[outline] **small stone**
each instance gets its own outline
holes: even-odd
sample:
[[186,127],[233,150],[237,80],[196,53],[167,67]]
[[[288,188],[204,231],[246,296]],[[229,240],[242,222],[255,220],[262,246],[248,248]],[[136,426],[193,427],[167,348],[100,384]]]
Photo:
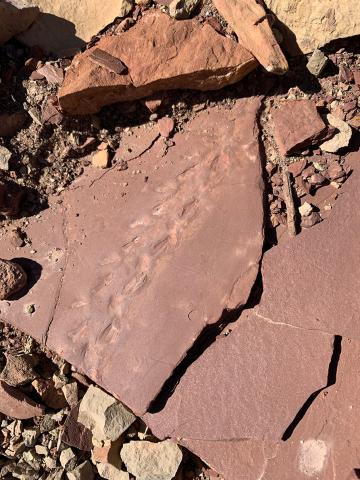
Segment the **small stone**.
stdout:
[[0,259],[0,300],[6,300],[19,291],[24,288],[27,282],[27,276],[25,272],[21,266],[14,262]]
[[33,447],[36,443],[38,436],[39,438],[40,432],[38,428],[28,428],[30,429],[25,429],[22,434],[22,437],[24,441],[25,446],[28,447]]
[[190,18],[193,13],[198,6],[201,0],[172,0],[169,6],[169,12],[170,16],[178,20]]
[[99,150],[93,154],[92,159],[92,165],[97,168],[100,168],[105,169],[108,167],[109,163],[109,152],[107,148],[105,148],[107,149]]
[[303,217],[302,218],[301,223],[301,227],[304,228],[309,228],[322,221],[319,213],[314,211],[307,216]]
[[144,100],[144,103],[145,105],[152,114],[156,112],[161,106],[163,101],[163,96],[157,95],[153,95],[152,97],[148,97],[150,98]]
[[42,445],[36,445],[35,448],[35,452],[39,455],[45,456],[49,454],[48,449],[46,446]]
[[60,463],[63,468],[67,471],[70,471],[74,469],[76,465],[77,461],[77,457],[76,456],[71,448],[66,448],[68,449],[63,450],[60,455]]
[[9,385],[16,387],[30,382],[38,376],[35,372],[33,368],[33,359],[31,355],[24,355],[16,356],[9,353],[5,353],[6,360],[6,364],[3,370],[0,375],[0,379],[7,383]]
[[179,447],[169,439],[163,442],[155,443],[144,441],[130,441],[130,443],[124,445],[121,451],[121,457],[129,472],[136,477],[137,480],[170,480],[174,478],[182,459],[182,453]]
[[56,389],[54,383],[53,379],[37,379],[32,382],[33,386],[45,404],[51,408],[56,409],[60,409],[66,407],[67,403],[64,396],[62,391],[60,389]]
[[110,464],[106,463],[99,463],[98,465],[97,463],[97,468],[99,475],[103,478],[107,480],[129,480],[130,478],[129,474],[128,473],[117,468]]
[[162,137],[169,138],[174,129],[175,124],[173,119],[169,117],[163,117],[158,121],[157,125],[160,133]]
[[33,470],[38,471],[40,470],[41,466],[41,457],[31,450],[30,450],[23,453],[22,457],[28,465],[30,465]]
[[48,82],[54,84],[61,85],[64,79],[64,73],[63,69],[54,65],[49,64],[45,64],[45,65],[38,69],[37,72],[44,77],[45,77]]
[[26,419],[35,417],[43,414],[44,408],[36,404],[31,400],[24,394],[19,390],[5,384],[5,382],[0,381],[0,412],[7,416],[18,419]]
[[120,456],[120,450],[123,444],[123,440],[120,436],[120,438],[114,442],[109,442],[102,446],[94,446],[91,456],[93,463],[97,463],[110,464],[120,470],[122,463]]
[[99,440],[109,440],[113,441],[117,440],[124,431],[135,421],[136,417],[119,402],[111,396],[106,393],[99,388],[91,385],[88,389],[80,403],[78,421],[91,430],[94,436]]
[[56,465],[57,463],[55,458],[48,456],[47,455],[44,459],[44,463],[46,467],[50,470],[52,470],[56,468]]
[[9,169],[9,162],[12,156],[12,153],[5,147],[0,145],[0,170],[3,170],[8,171]]
[[310,72],[312,74],[317,77],[319,77],[328,63],[328,59],[324,53],[320,50],[316,49],[313,53],[309,59],[307,64],[307,68]]
[[326,180],[326,179],[322,174],[318,173],[313,173],[315,174],[311,175],[308,181],[311,185],[319,186],[319,185],[323,184]]
[[120,17],[124,17],[130,13],[134,5],[134,1],[132,0],[122,0],[120,5],[119,8],[118,16]]
[[29,304],[24,306],[24,313],[28,315],[32,315],[35,311],[35,305],[33,304]]
[[70,472],[67,473],[67,476],[68,480],[93,480],[94,478],[94,472],[91,463],[88,461],[86,461],[81,464],[75,469]]
[[298,209],[301,216],[301,217],[305,217],[310,215],[313,211],[313,209],[312,205],[307,202],[304,202]]
[[69,406],[72,407],[76,406],[78,402],[78,387],[76,382],[70,382],[63,386],[62,389],[63,394]]
[[305,168],[307,164],[307,160],[306,159],[303,159],[296,161],[288,165],[288,171],[295,177],[299,176]]
[[339,81],[343,83],[353,83],[354,81],[354,75],[350,68],[349,68],[344,65],[340,65],[339,70]]
[[347,123],[331,114],[327,114],[327,119],[330,125],[338,129],[340,131],[334,137],[320,145],[320,149],[325,152],[336,153],[340,149],[348,146],[352,136],[352,130],[351,126]]
[[345,176],[345,172],[342,167],[338,162],[331,162],[327,170],[327,174],[330,179],[332,180],[336,180]]

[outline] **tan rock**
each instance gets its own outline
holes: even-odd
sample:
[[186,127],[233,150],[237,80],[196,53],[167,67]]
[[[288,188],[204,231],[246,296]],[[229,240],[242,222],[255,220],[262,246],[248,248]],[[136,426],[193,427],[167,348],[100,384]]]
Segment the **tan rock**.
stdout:
[[[17,34],[24,31],[29,28],[39,14],[39,9],[34,6],[26,5],[22,0],[7,0],[0,3],[0,17],[1,21],[0,38],[0,44],[4,43]],[[36,2],[32,2],[33,5]]]
[[[201,25],[195,20],[175,21],[165,14],[157,11],[145,15],[131,29],[116,36],[103,37],[96,46],[77,56],[67,73],[59,95],[60,106],[69,114],[84,114],[98,112],[102,106],[121,101],[129,101],[146,97],[158,91],[183,88],[201,90],[216,90],[240,80],[256,67],[257,63],[251,54],[231,39],[221,36],[208,24]],[[128,70],[122,74],[116,74],[90,60],[93,49],[101,49],[112,56],[115,63],[121,60]]]
[[331,153],[336,153],[340,149],[348,146],[352,136],[352,129],[350,125],[342,120],[331,114],[327,114],[327,119],[330,125],[338,129],[340,131],[329,140],[325,142],[320,145],[320,150]]
[[288,63],[273,33],[264,9],[257,0],[214,0],[214,4],[220,13],[235,32],[241,44],[252,53],[257,60],[261,63],[266,70],[272,73],[281,74],[285,73],[288,69]]
[[110,464],[106,463],[98,463],[97,468],[98,472],[101,477],[107,480],[129,480],[130,478],[129,474],[128,473],[117,468]]
[[324,1],[304,0],[265,0],[267,6],[278,18],[283,25],[281,29],[284,37],[284,43],[289,53],[296,55],[300,53],[309,53],[333,40],[360,34],[360,10],[356,5],[356,1],[352,0],[328,0]]
[[108,149],[102,149],[104,150],[99,150],[94,153],[92,157],[92,165],[95,167],[104,169],[108,167],[109,163],[109,153]]
[[19,291],[24,288],[27,282],[27,276],[25,272],[21,266],[14,262],[0,259],[0,300],[6,300]]
[[94,476],[94,471],[92,466],[90,462],[89,461],[85,461],[73,470],[72,471],[67,473],[67,479],[70,480],[93,480]]
[[71,55],[82,48],[91,38],[110,23],[117,17],[126,15],[132,8],[132,0],[103,0],[100,2],[96,0],[81,0],[81,2],[70,0],[52,1],[54,0],[27,0],[28,2],[38,6],[42,12],[29,30],[19,36],[19,40],[29,46],[38,45],[42,47],[45,51],[55,53],[60,56],[64,56]]

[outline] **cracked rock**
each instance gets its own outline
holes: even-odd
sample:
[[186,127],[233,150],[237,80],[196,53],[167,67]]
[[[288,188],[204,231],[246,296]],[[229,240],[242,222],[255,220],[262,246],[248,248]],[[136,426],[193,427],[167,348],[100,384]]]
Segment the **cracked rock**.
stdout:
[[347,123],[331,114],[327,114],[327,119],[330,125],[338,129],[339,133],[335,134],[331,139],[325,142],[320,145],[320,149],[325,152],[336,153],[340,149],[348,146],[350,142],[352,135],[352,130],[351,126]]
[[182,459],[182,453],[179,447],[170,440],[156,443],[145,441],[132,441],[121,448],[121,457],[129,472],[136,477],[137,480],[172,480],[175,476]]
[[[118,35],[103,37],[96,46],[77,56],[66,74],[64,83],[59,93],[59,101],[62,108],[69,114],[81,114],[96,113],[102,106],[121,101],[129,101],[146,97],[158,91],[181,88],[202,90],[216,90],[240,80],[256,67],[256,62],[250,53],[234,41],[219,34],[207,24],[202,25],[196,20],[186,20],[179,22],[160,12],[152,12],[145,15],[129,30]],[[117,75],[91,61],[93,50],[100,49],[126,65],[127,73]]]
[[117,440],[124,431],[134,422],[136,417],[118,401],[97,387],[90,386],[80,403],[78,421],[91,430],[97,441],[105,440],[109,440],[113,441]]
[[27,276],[25,272],[21,266],[14,262],[6,260],[0,259],[0,300],[5,300],[10,298],[10,297],[24,288],[27,282]]
[[328,62],[328,59],[324,53],[320,50],[319,49],[315,49],[308,61],[307,64],[307,68],[314,76],[319,77],[325,68]]

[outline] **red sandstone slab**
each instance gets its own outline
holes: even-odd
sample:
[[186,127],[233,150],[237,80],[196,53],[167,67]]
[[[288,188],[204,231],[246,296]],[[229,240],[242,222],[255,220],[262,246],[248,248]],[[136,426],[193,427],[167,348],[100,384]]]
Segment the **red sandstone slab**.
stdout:
[[155,435],[161,438],[170,437],[187,440],[226,441],[243,439],[280,440],[302,406],[312,393],[326,386],[329,365],[333,350],[333,336],[282,325],[257,317],[253,312],[245,312],[238,321],[234,330],[226,337],[221,337],[188,369],[162,411],[156,414],[146,414],[145,420]]
[[274,124],[274,135],[279,151],[281,155],[286,155],[304,150],[308,146],[315,144],[319,139],[323,137],[327,129],[317,110],[315,102],[306,99],[300,100],[288,101],[282,104],[276,109],[272,109],[271,114]]
[[[360,339],[360,241],[360,210],[356,207],[360,202],[360,171],[358,167],[339,192],[339,197],[328,219],[292,240],[270,250],[264,257],[262,267],[264,290],[258,310],[259,314],[276,322],[288,324],[307,329],[319,330],[352,338]],[[354,163],[356,156],[360,166],[360,153],[352,154]]]
[[[31,219],[32,244],[37,260],[43,267],[41,279],[22,299],[5,305],[0,302],[0,309],[6,308],[6,320],[39,337],[48,331],[48,345],[125,403],[137,413],[143,413],[206,325],[216,322],[225,308],[233,308],[245,303],[257,275],[263,240],[263,188],[258,138],[257,115],[260,103],[259,99],[243,99],[232,110],[207,109],[187,125],[184,133],[175,134],[174,145],[163,159],[156,159],[151,149],[131,164],[142,173],[134,176],[131,169],[124,171],[114,168],[97,175],[90,184],[86,177],[62,197],[61,213],[45,213],[46,222]],[[61,241],[65,245],[60,265],[44,261],[49,249],[47,235],[58,230],[60,239],[51,239],[53,249]],[[23,307],[30,302],[37,306],[32,317],[24,317]],[[10,252],[7,238],[0,243],[0,256],[7,258],[3,251]]]

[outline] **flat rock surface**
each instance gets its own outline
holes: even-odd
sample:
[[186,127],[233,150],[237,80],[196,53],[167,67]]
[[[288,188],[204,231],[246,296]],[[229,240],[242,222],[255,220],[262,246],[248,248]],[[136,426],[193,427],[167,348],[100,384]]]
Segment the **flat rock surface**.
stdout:
[[310,100],[305,99],[303,100],[288,101],[282,104],[279,108],[271,110],[271,114],[274,125],[274,135],[280,154],[285,155],[295,152],[300,152],[315,142],[326,132],[327,128],[320,116],[314,102]]
[[244,313],[237,322],[235,329],[226,337],[220,337],[187,371],[163,410],[156,414],[147,414],[144,418],[155,435],[161,438],[172,436],[177,439],[216,440],[253,439],[272,440],[280,440],[287,428],[310,395],[314,392],[326,386],[329,366],[333,351],[333,337],[317,332],[307,331],[283,325],[278,325],[257,317],[250,311]]
[[[236,42],[219,34],[208,24],[201,24],[196,20],[178,21],[161,12],[153,12],[145,15],[131,29],[116,36],[104,37],[92,48],[76,57],[66,75],[59,97],[61,107],[70,114],[84,114],[97,112],[102,106],[121,101],[129,101],[146,97],[158,91],[183,88],[202,90],[215,90],[238,81],[256,67],[257,63],[253,56]],[[113,58],[114,68],[102,66],[90,59],[96,49],[101,51]],[[127,67],[124,73],[118,75],[115,71],[119,60]]]
[[60,56],[68,56],[72,55],[81,49],[95,35],[114,20],[119,15],[123,0],[104,0],[100,2],[92,0],[81,0],[81,2],[70,0],[52,1],[54,0],[26,0],[28,4],[35,5],[40,8],[41,13],[30,29],[18,36],[19,40],[29,46],[38,45],[42,47],[44,51],[54,53]]
[[[0,303],[1,317],[38,338],[48,340],[47,344],[136,412],[143,413],[205,326],[218,321],[224,309],[237,307],[245,303],[257,275],[263,240],[263,188],[258,136],[257,116],[260,99],[239,100],[233,109],[207,109],[186,126],[185,131],[174,136],[175,145],[159,163],[148,150],[141,158],[142,175],[136,175],[113,168],[100,174],[97,170],[91,183],[85,177],[58,201],[61,203],[31,221],[28,231],[32,241],[33,261],[42,266],[41,277],[19,301]],[[15,257],[15,250],[4,236],[0,241],[0,248],[6,258]],[[23,309],[26,304],[35,304],[35,312],[30,316],[24,315]]]
[[330,0],[313,2],[313,0],[265,0],[266,5],[280,20],[287,50],[294,55],[301,53],[309,53],[331,41],[340,38],[344,38],[360,34],[360,10],[356,7],[356,1],[352,0]]

